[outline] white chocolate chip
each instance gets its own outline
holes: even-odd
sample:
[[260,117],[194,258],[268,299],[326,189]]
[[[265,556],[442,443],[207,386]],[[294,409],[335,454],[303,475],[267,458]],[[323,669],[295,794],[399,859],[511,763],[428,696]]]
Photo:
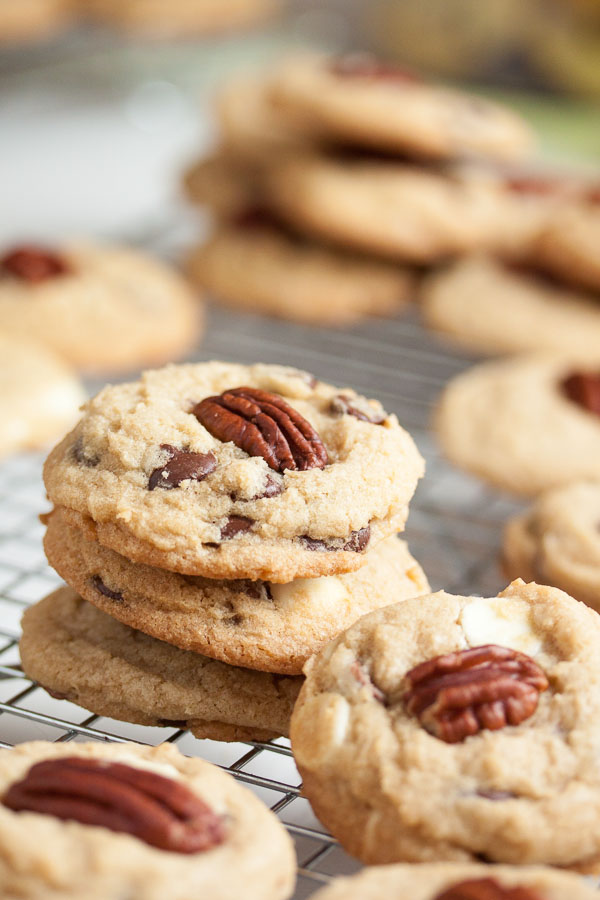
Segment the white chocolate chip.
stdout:
[[147,770],[171,779],[180,779],[181,775],[175,767],[167,763],[152,762],[127,753],[123,752],[108,761],[113,762],[118,762],[139,769]]
[[342,581],[336,576],[327,576],[318,578],[297,579],[286,584],[271,584],[271,595],[278,606],[295,605],[302,599],[309,602],[330,604],[345,601],[347,597],[346,589]]
[[541,647],[542,639],[532,628],[529,606],[524,603],[516,603],[500,597],[494,598],[474,598],[463,607],[459,620],[469,646],[473,647],[488,644],[497,644],[534,656]]

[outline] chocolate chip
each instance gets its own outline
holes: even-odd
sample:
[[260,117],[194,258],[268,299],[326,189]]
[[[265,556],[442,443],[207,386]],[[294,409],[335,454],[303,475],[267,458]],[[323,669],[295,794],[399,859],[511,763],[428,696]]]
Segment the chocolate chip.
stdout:
[[254,205],[245,208],[237,212],[231,221],[234,226],[244,230],[267,229],[278,229],[282,226],[280,220],[273,211],[264,206]]
[[217,463],[214,453],[200,453],[176,448],[167,444],[161,444],[160,449],[168,453],[169,457],[165,464],[153,470],[148,480],[148,490],[159,488],[168,490],[178,487],[182,481],[189,480],[200,481],[215,470]]
[[57,700],[64,700],[69,699],[70,695],[66,693],[55,691],[49,688],[42,685],[45,691],[52,697]]
[[267,599],[271,601],[273,600],[270,584],[267,582],[258,581],[254,582],[249,581],[244,583],[243,587],[239,586],[250,598],[258,600],[263,600]]
[[273,475],[267,473],[265,484],[263,491],[249,498],[240,498],[237,494],[233,493],[229,495],[231,500],[235,502],[249,502],[269,498],[280,495],[284,490],[284,484],[282,479],[278,479]]
[[118,602],[123,602],[124,598],[122,593],[111,589],[107,587],[99,575],[93,575],[90,580],[93,587],[100,593],[108,598]]
[[349,399],[343,395],[337,395],[331,400],[330,407],[330,412],[336,415],[350,415],[359,420],[375,424],[382,424],[388,416],[385,412],[379,412],[375,410],[364,410],[355,405],[351,404]]
[[567,398],[585,410],[594,414],[600,416],[600,373],[595,374],[579,372],[575,372],[564,378],[560,385]]
[[251,518],[233,515],[233,516],[228,517],[226,524],[221,529],[221,540],[228,540],[248,531],[252,528],[255,521]]
[[328,540],[314,539],[307,535],[302,535],[300,539],[309,551],[334,551],[341,550],[355,552],[361,552],[368,544],[370,537],[370,525],[359,530],[351,532],[350,536],[341,545],[340,541],[345,539],[333,538]]
[[188,724],[187,720],[182,720],[162,719],[162,718],[157,720],[157,725],[161,727],[171,727],[181,729],[186,729]]
[[75,460],[80,464],[86,467],[96,467],[99,463],[99,457],[95,455],[88,455],[84,446],[82,438],[80,436],[73,446],[72,453]]
[[241,625],[244,620],[242,615],[236,614],[226,620],[226,623],[236,627]]
[[0,270],[3,274],[12,276],[28,283],[35,284],[57,277],[70,273],[70,266],[60,255],[41,247],[32,245],[24,245],[13,249],[0,258]]

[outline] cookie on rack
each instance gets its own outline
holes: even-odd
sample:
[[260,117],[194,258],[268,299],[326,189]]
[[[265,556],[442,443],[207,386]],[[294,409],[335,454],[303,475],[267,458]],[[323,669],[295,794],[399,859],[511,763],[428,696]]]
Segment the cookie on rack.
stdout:
[[328,641],[367,612],[389,603],[429,592],[427,579],[405,543],[394,536],[384,539],[367,554],[364,565],[356,572],[310,579],[298,579],[285,585],[259,581],[216,581],[198,576],[187,576],[131,562],[86,536],[85,532],[69,523],[64,510],[60,508],[48,515],[44,545],[50,565],[82,596],[103,611],[130,626],[183,649],[192,650],[233,665],[277,673],[300,674],[307,659]]
[[192,250],[186,263],[186,269],[192,281],[204,289],[218,302],[247,311],[262,313],[304,323],[330,325],[346,325],[370,315],[393,315],[405,309],[411,301],[415,286],[415,275],[405,267],[325,246],[303,238],[262,209],[246,209],[228,222],[217,224],[207,242]]
[[130,743],[54,743],[38,741],[0,750],[0,881],[5,896],[34,900],[41,898],[88,898],[92,900],[122,900],[125,896],[143,900],[161,897],[178,900],[195,896],[209,896],[218,900],[227,900],[242,893],[250,900],[284,900],[293,892],[295,859],[292,843],[280,822],[252,793],[214,765],[197,758],[186,758],[171,744],[151,747]]
[[532,268],[511,266],[491,258],[475,256],[462,259],[425,279],[421,289],[421,311],[426,325],[446,336],[453,342],[474,352],[493,355],[533,351],[555,352],[576,360],[600,363],[600,304],[594,295],[565,286]]
[[69,25],[73,17],[73,4],[70,0],[9,0],[4,0],[0,5],[0,46],[15,43],[23,43],[43,40],[52,36],[61,29]]
[[600,616],[557,589],[517,581],[493,598],[453,596],[442,592],[392,605],[364,617],[306,663],[305,680],[292,716],[291,737],[294,756],[303,780],[303,791],[320,819],[347,851],[367,864],[440,861],[473,862],[482,860],[518,865],[549,864],[592,871],[600,867],[600,775],[595,761],[600,741]]
[[5,333],[0,333],[0,457],[24,450],[39,449],[56,440],[58,436],[77,421],[80,407],[86,400],[84,389],[69,365],[44,346],[28,339],[15,338]]
[[164,363],[182,355],[195,345],[201,324],[203,306],[183,278],[163,263],[133,250],[84,244],[75,244],[53,249],[32,245],[15,247],[0,258],[0,319],[3,331],[16,337],[34,338],[45,344],[76,367],[90,373],[136,370],[142,366]]
[[534,144],[532,132],[522,118],[512,110],[484,98],[424,81],[401,66],[380,61],[368,55],[355,54],[336,58],[309,56],[284,62],[275,74],[272,83],[272,96],[282,109],[304,119],[316,134],[337,141],[419,158],[448,159],[464,156],[478,156],[510,160],[528,156]]
[[600,292],[600,262],[598,258],[598,244],[600,240],[600,185],[591,188],[577,200],[562,209],[560,215],[551,220],[540,236],[535,249],[537,259],[540,264],[567,282],[577,286]]
[[245,157],[240,157],[221,149],[210,155],[205,156],[190,164],[183,175],[182,182],[183,191],[187,199],[195,204],[208,206],[212,215],[219,219],[227,219],[238,216],[241,210],[257,207],[264,205],[264,191],[262,183],[265,162],[257,163]]
[[128,627],[90,604],[68,587],[63,587],[27,609],[23,617],[20,653],[24,673],[59,699],[66,699],[96,714],[136,724],[189,729],[196,737],[222,741],[266,740],[288,734],[291,712],[303,679],[273,675],[226,664],[190,651],[185,651]]
[[476,166],[417,166],[402,160],[351,153],[329,153],[315,151],[285,154],[264,172],[264,187],[267,203],[293,227],[315,236],[363,251],[417,263],[431,263],[452,255],[498,247],[505,242],[510,220],[504,187],[496,177]]
[[365,552],[405,526],[410,500],[425,466],[410,435],[378,403],[320,381],[303,371],[283,366],[259,364],[247,366],[215,361],[145,372],[139,381],[105,388],[87,405],[82,421],[51,453],[45,465],[46,488],[53,504],[67,508],[71,522],[90,531],[100,543],[135,562],[215,579],[261,579],[278,582],[355,570],[365,563]]
[[349,878],[337,878],[314,895],[315,900],[379,900],[383,897],[405,897],[411,900],[567,900],[597,900],[597,889],[579,876],[547,867],[516,867],[475,863],[434,863],[400,864],[369,868]]
[[600,373],[594,368],[556,357],[530,356],[483,363],[455,377],[444,390],[435,415],[436,432],[443,451],[450,461],[500,488],[522,495],[535,495],[547,489],[577,480],[600,480]]
[[540,495],[527,511],[511,519],[505,527],[502,558],[504,571],[510,577],[518,577],[558,587],[600,612],[600,481],[572,483]]
[[98,22],[128,31],[159,37],[183,37],[243,28],[261,23],[276,14],[279,9],[278,0],[194,0],[171,0],[166,4],[161,0],[85,0],[83,8],[87,16]]

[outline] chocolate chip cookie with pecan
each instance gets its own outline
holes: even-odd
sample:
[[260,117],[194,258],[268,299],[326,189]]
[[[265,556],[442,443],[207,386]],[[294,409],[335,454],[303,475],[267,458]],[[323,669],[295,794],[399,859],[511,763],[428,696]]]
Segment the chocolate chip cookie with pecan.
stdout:
[[307,659],[325,643],[366,613],[402,599],[429,593],[427,579],[405,544],[394,536],[384,539],[366,555],[364,566],[354,572],[317,578],[300,578],[286,584],[240,579],[236,581],[218,581],[200,576],[183,575],[130,561],[96,541],[87,539],[85,531],[69,523],[65,508],[59,508],[48,516],[44,545],[49,562],[71,587],[97,607],[125,624],[185,650],[191,650],[236,666],[283,674],[298,675]]
[[337,879],[314,895],[316,900],[379,900],[383,897],[405,897],[411,900],[568,900],[595,900],[598,890],[579,876],[545,867],[515,867],[494,865],[450,863],[424,863],[412,865],[397,864],[367,869],[352,877]]
[[409,434],[375,401],[368,401],[349,389],[338,389],[298,370],[274,365],[249,366],[213,362],[145,372],[139,381],[105,388],[87,405],[82,421],[52,452],[45,465],[45,482],[51,502],[67,511],[64,517],[106,546],[135,562],[215,579],[260,579],[283,583],[296,578],[335,574],[360,568],[365,563],[365,553],[387,536],[403,528],[416,484],[423,472],[423,462]]
[[236,783],[232,777],[203,760],[184,757],[169,743],[154,748],[125,743],[48,743],[39,741],[0,751],[0,882],[4,896],[30,900],[86,897],[92,900],[120,900],[130,896],[142,900],[187,900],[194,895],[229,900],[242,894],[250,900],[285,900],[293,889],[295,860],[291,841],[274,815],[249,791]]
[[557,357],[530,356],[485,363],[474,367],[454,378],[444,390],[435,415],[435,423],[438,439],[446,456],[454,463],[500,488],[522,495],[535,495],[547,489],[578,480],[600,480],[600,372],[595,365],[569,362]]
[[292,715],[291,740],[305,792],[318,816],[349,852],[367,864],[409,861],[485,861],[515,864],[548,864],[595,871],[600,861],[600,776],[596,762],[600,746],[600,619],[595,612],[556,589],[515,581],[496,598],[458,597],[441,592],[388,607],[365,616],[305,665],[306,680]]

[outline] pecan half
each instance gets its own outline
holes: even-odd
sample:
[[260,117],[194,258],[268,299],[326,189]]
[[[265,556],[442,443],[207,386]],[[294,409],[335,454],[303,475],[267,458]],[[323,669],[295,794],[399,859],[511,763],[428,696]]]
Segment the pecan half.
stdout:
[[250,455],[262,457],[272,469],[282,472],[288,469],[304,471],[313,468],[324,468],[328,461],[327,452],[317,432],[297,411],[276,394],[250,387],[239,387],[201,401],[191,411],[210,434],[224,442],[230,441]]
[[27,811],[54,816],[63,820],[73,820],[85,825],[104,827],[112,831],[131,834],[150,845],[167,851],[190,854],[211,849],[225,840],[225,830],[222,820],[196,795],[182,783],[149,771],[122,764],[78,757],[43,760],[32,766],[22,780],[11,785],[2,799],[3,805],[14,811]]
[[355,53],[339,57],[331,61],[328,67],[330,74],[344,78],[354,78],[377,81],[394,81],[406,83],[418,83],[421,79],[412,71],[395,63],[382,61],[367,53]]
[[508,887],[500,885],[495,879],[488,878],[468,880],[456,884],[436,896],[435,900],[542,900],[538,892],[526,886],[518,886]]
[[407,711],[418,718],[427,731],[448,743],[455,743],[484,729],[497,730],[507,725],[517,725],[532,715],[537,708],[539,693],[549,688],[546,675],[533,659],[522,653],[496,645],[486,645],[440,656],[416,666],[405,675],[408,687],[403,696]]
[[573,402],[577,404],[585,410],[600,416],[600,373],[596,374],[574,372],[561,381],[561,387],[565,395]]
[[161,444],[160,449],[167,452],[169,457],[165,464],[153,470],[148,480],[148,490],[159,488],[170,490],[179,486],[182,481],[189,480],[201,481],[215,470],[217,462],[213,452],[202,453],[179,449],[167,444]]
[[61,256],[46,249],[32,245],[25,245],[13,249],[0,258],[0,271],[24,281],[34,284],[69,273],[70,269],[69,265]]

